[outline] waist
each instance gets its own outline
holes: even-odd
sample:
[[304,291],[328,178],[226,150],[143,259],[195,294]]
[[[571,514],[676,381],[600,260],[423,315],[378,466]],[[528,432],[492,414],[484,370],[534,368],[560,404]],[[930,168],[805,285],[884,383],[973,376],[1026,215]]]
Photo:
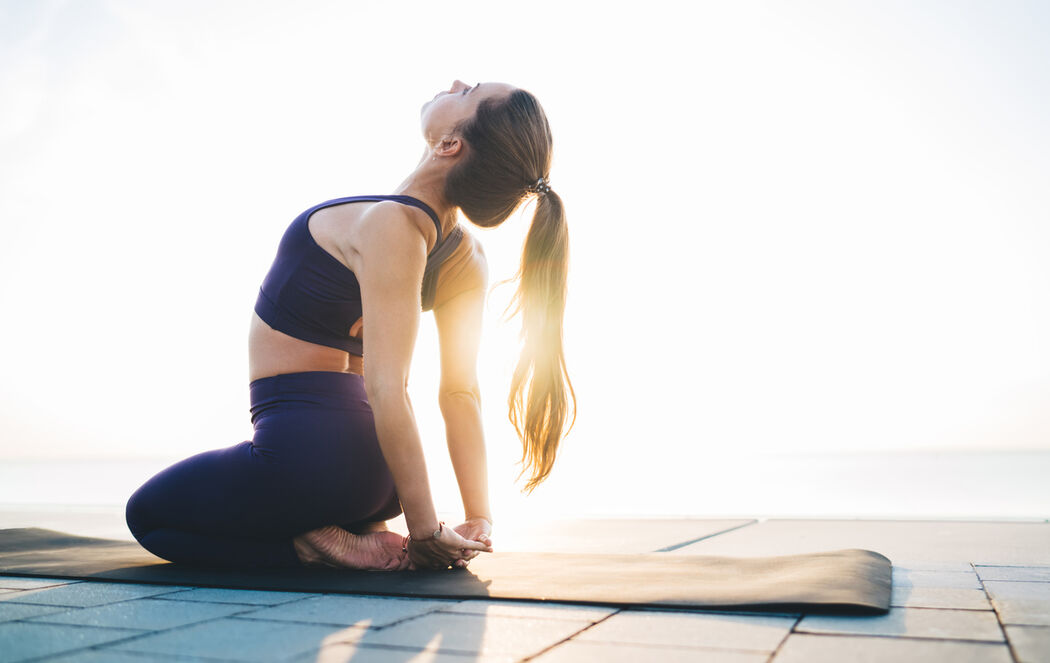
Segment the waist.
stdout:
[[257,428],[271,415],[281,416],[282,412],[309,410],[371,411],[366,394],[363,376],[350,373],[319,371],[308,371],[275,375],[254,380],[249,384],[251,421]]
[[284,374],[314,372],[348,373],[363,376],[363,357],[335,348],[320,345],[296,338],[272,328],[255,313],[253,313],[249,333],[249,380],[253,382],[260,379]]

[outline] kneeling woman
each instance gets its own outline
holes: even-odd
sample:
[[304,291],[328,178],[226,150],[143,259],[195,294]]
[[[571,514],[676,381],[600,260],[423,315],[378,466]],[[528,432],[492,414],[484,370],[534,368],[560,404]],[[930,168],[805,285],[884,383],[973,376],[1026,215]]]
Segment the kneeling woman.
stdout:
[[[457,211],[482,228],[501,224],[522,202],[538,197],[522,254],[515,304],[523,319],[523,349],[510,386],[510,418],[521,438],[529,491],[549,475],[574,397],[562,353],[568,239],[562,201],[548,184],[552,140],[546,116],[532,93],[496,82],[468,86],[458,81],[423,106],[421,120],[426,149],[418,165],[393,194],[337,198],[307,209],[287,228],[257,299],[249,337],[252,440],[197,454],[158,473],[132,495],[126,509],[128,526],[141,545],[158,556],[179,563],[233,567],[322,565],[382,570],[461,567],[480,552],[492,552],[485,451],[476,367],[488,268],[480,244],[457,224]],[[441,375],[439,401],[466,515],[466,521],[453,529],[438,521],[431,496],[420,438],[406,388],[421,311],[432,309],[439,329]],[[407,538],[387,530],[384,522],[403,512],[410,532]]]

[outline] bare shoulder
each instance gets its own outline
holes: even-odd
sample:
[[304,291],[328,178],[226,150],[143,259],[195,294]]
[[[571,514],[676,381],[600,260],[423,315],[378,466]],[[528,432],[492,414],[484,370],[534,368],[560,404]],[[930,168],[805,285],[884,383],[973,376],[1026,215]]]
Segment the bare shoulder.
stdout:
[[427,251],[431,250],[437,240],[437,231],[429,217],[421,210],[392,201],[379,201],[372,205],[361,215],[358,225],[358,236],[361,250],[373,244],[388,245],[392,243],[396,244],[412,238],[421,238],[425,243]]

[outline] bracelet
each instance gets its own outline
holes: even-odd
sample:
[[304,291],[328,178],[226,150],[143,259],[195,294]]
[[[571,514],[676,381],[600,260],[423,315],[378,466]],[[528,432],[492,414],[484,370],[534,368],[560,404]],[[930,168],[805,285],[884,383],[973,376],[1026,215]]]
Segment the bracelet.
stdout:
[[[431,540],[435,538],[440,538],[442,532],[445,524],[444,521],[439,521],[439,528],[429,537],[422,539],[416,539],[417,542]],[[402,552],[407,552],[407,548],[408,544],[411,539],[411,532],[403,539]]]

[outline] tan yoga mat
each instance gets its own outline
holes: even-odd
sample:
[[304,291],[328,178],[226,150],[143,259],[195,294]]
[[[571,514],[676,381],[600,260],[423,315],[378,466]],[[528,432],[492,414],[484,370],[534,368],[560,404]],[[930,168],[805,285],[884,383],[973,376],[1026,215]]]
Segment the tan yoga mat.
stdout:
[[731,557],[657,553],[635,554],[504,553],[481,554],[466,569],[422,572],[373,572],[323,568],[230,570],[183,566],[161,560],[133,542],[84,537],[38,528],[0,529],[0,574],[226,588],[468,599],[509,599],[614,605],[842,614],[885,614],[889,609],[891,585],[891,560],[870,550],[852,549],[769,557]]

